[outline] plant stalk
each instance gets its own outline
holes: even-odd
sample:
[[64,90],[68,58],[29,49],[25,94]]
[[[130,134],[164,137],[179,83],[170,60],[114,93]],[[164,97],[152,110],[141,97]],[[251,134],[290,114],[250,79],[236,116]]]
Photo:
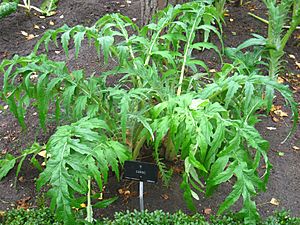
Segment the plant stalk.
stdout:
[[197,21],[198,23],[198,18],[200,14],[201,11],[199,10],[195,19],[191,30],[189,36],[187,43],[187,44],[184,56],[183,63],[181,70],[181,72],[179,82],[179,86],[177,90],[177,96],[179,96],[181,95],[183,79],[184,77],[184,73],[187,60],[187,57],[190,50],[190,43],[192,40],[192,36],[194,35],[194,31],[196,26]]
[[148,65],[149,63],[152,52],[153,47],[154,49],[154,43],[155,45],[157,38],[158,40],[159,35],[164,28],[166,23],[167,23],[167,19],[165,19],[164,23],[162,25],[160,30],[158,31],[157,32],[148,51],[146,60],[145,61],[144,66]]
[[20,4],[18,4],[18,7],[24,8],[28,10],[29,11],[32,9],[36,10],[38,12],[43,14],[44,12],[40,9],[38,7],[32,6],[30,4],[30,0],[29,0],[27,4],[26,0],[25,0],[23,1],[24,5]]
[[[269,25],[269,21],[258,16],[250,12],[248,12],[248,16],[249,15],[262,22],[268,25]],[[283,26],[283,28],[288,29],[292,28],[290,27],[292,26]],[[296,26],[295,29],[300,30],[300,26]]]
[[93,214],[91,202],[91,178],[89,175],[88,180],[88,186],[87,201],[87,216],[86,218],[87,222],[92,223],[93,221]]

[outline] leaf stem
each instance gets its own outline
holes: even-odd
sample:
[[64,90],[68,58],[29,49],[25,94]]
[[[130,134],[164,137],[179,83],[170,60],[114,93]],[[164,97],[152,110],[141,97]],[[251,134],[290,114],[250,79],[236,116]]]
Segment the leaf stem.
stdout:
[[195,19],[191,30],[189,36],[186,47],[184,55],[183,63],[182,65],[180,77],[178,85],[179,85],[178,89],[177,90],[177,96],[179,96],[181,95],[183,79],[184,77],[184,73],[187,60],[187,57],[190,50],[189,48],[193,38],[195,27],[196,29],[196,23],[197,25],[200,14],[201,10],[199,10]]
[[44,12],[40,9],[34,6],[28,5],[26,5],[18,4],[18,7],[24,8],[30,11],[32,9],[36,10],[38,12],[43,14]]
[[93,214],[91,202],[91,178],[92,177],[88,176],[88,186],[87,201],[87,216],[86,218],[87,222],[92,223],[93,221]]
[[148,65],[150,60],[151,54],[152,56],[152,51],[157,40],[162,30],[164,29],[165,25],[167,22],[168,21],[166,17],[162,25],[161,26],[161,27],[157,32],[153,40],[152,41],[151,45],[147,53],[147,57],[145,61],[144,66]]
[[[248,16],[249,15],[262,22],[268,25],[269,23],[269,21],[258,16],[250,12],[248,12]],[[283,26],[283,28],[288,29],[292,28],[290,27],[292,26]],[[300,26],[296,26],[295,29],[300,30]]]

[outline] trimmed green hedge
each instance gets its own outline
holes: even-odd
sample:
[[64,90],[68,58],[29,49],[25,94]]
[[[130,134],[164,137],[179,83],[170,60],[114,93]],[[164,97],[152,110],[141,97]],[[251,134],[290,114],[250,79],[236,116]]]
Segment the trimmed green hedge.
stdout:
[[[189,216],[180,211],[173,214],[167,213],[160,210],[159,211],[149,212],[148,211],[142,212],[138,211],[130,212],[129,211],[123,212],[116,212],[113,220],[106,219],[98,224],[113,225],[147,225],[151,224],[160,225],[198,225],[244,225],[243,217],[239,219],[237,215],[232,213],[224,216],[218,217],[211,217],[209,222],[200,214],[194,214],[193,216]],[[269,217],[265,220],[258,223],[257,225],[300,225],[300,218],[291,217],[287,211],[281,211],[283,212],[278,212],[273,215]]]
[[[237,217],[237,215],[232,213],[221,217],[211,217],[209,223],[201,214],[197,214],[190,216],[180,211],[173,213],[164,212],[160,210],[152,212],[145,211],[145,212],[136,211],[132,212],[127,211],[125,212],[116,212],[113,220],[107,219],[95,222],[99,225],[147,225],[151,224],[160,225],[231,225],[243,225],[243,219]],[[13,210],[6,212],[4,216],[0,220],[0,225],[57,225],[62,224],[55,220],[54,216],[47,207],[42,209],[36,209],[26,210],[22,209],[18,210]],[[291,217],[287,211],[283,211],[274,214],[256,225],[300,225],[300,218]],[[76,224],[83,224],[79,222]]]
[[48,208],[42,208],[40,209],[33,209],[29,210],[19,209],[14,209],[7,212],[6,212],[2,218],[0,216],[0,224],[3,225],[57,225],[62,224],[55,220],[54,216],[50,211]]
[[119,212],[115,213],[114,220],[105,219],[104,221],[98,223],[98,224],[113,225],[147,225],[151,224],[160,225],[209,225],[201,214],[196,214],[192,216],[189,216],[180,211],[173,214],[159,210],[151,212],[146,211],[142,212],[136,210],[132,212],[127,211],[125,212]]

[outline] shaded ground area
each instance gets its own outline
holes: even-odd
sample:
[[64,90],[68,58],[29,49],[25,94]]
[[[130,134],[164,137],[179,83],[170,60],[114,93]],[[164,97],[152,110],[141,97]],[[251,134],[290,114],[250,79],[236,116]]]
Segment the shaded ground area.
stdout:
[[[125,1],[91,0],[74,0],[70,1],[60,1],[56,15],[48,18],[40,18],[36,15],[26,15],[22,10],[0,21],[0,60],[11,57],[15,54],[25,55],[30,53],[39,37],[29,40],[22,35],[21,31],[36,35],[42,35],[45,30],[59,27],[66,23],[70,26],[81,24],[87,26],[91,25],[106,13],[115,12],[120,12],[139,21],[140,13],[140,1],[133,0],[129,6]],[[287,116],[275,123],[271,116],[263,117],[257,127],[264,138],[270,141],[271,147],[269,155],[273,168],[271,173],[267,192],[261,194],[255,199],[260,213],[265,216],[276,210],[283,208],[291,210],[293,216],[300,216],[300,150],[296,148],[300,146],[300,132],[283,144],[281,143],[288,133],[292,123]],[[19,151],[28,147],[36,140],[41,143],[45,143],[56,126],[48,123],[48,131],[45,135],[39,127],[36,113],[34,109],[30,109],[26,117],[28,131],[22,132],[15,118],[6,110],[0,111],[0,154],[10,153],[17,155]],[[250,37],[252,33],[266,34],[266,25],[246,14],[250,11],[266,18],[264,6],[258,1],[252,1],[241,7],[228,5],[228,14],[225,18],[226,22],[224,26],[224,45],[233,47]],[[26,161],[20,175],[17,190],[12,185],[14,181],[14,171],[10,172],[7,178],[0,182],[0,211],[17,206],[16,200],[24,199],[34,206],[44,203],[41,193],[35,193],[34,179],[38,176],[38,172]],[[181,181],[180,174],[175,172],[169,188],[163,187],[161,180],[157,185],[145,184],[145,208],[150,210],[161,209],[172,212],[180,209],[189,213],[183,200],[181,191],[179,187]],[[98,211],[97,215],[111,216],[115,211],[138,208],[138,183],[125,181],[118,183],[112,178],[105,190],[105,196],[121,195],[117,202],[104,210]],[[299,32],[294,34],[287,46],[286,68],[289,79],[283,81],[288,83],[293,78],[292,84],[298,103],[300,98],[299,78],[300,71],[295,64],[296,60],[300,61]],[[70,51],[70,57],[68,61],[70,69],[85,68],[88,73],[101,71],[101,62],[97,59],[95,51],[85,42],[78,60],[74,60],[74,49]],[[231,183],[226,183],[220,187],[212,198],[207,199],[203,196],[197,203],[198,211],[202,213],[204,209],[209,208],[215,213],[219,204],[231,190]],[[50,57],[57,60],[65,60],[62,49],[52,48],[49,53]],[[290,112],[284,105],[284,101],[278,96],[273,104],[280,107],[291,116]],[[272,198],[279,200],[279,207],[269,203]],[[119,194],[119,189],[128,190],[127,195]],[[209,56],[202,55],[203,60],[210,61]],[[0,76],[0,86],[4,81]],[[209,67],[214,68],[213,61]],[[5,104],[0,101],[1,105],[5,108]],[[235,209],[241,206],[239,202]],[[34,5],[40,1],[33,1]],[[282,73],[283,78],[288,76]],[[287,56],[290,54],[295,57]]]

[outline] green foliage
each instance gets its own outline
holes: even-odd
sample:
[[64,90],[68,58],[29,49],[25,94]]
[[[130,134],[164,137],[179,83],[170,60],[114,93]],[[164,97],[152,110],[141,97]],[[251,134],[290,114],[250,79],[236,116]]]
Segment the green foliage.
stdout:
[[18,5],[17,3],[13,1],[9,2],[8,2],[5,1],[0,4],[0,19],[1,19],[13,13],[17,10]]
[[43,10],[43,12],[47,15],[51,15],[53,11],[57,9],[57,5],[59,0],[44,0],[41,5],[41,10]]
[[29,210],[19,209],[10,210],[4,214],[3,218],[0,218],[0,224],[5,225],[32,225],[36,224],[51,225],[57,225],[62,224],[55,220],[54,216],[50,211],[48,208],[42,208],[40,209],[33,209]]
[[121,165],[124,161],[129,159],[129,153],[126,147],[106,136],[106,132],[110,132],[107,125],[103,120],[84,118],[76,122],[69,125],[59,127],[54,135],[52,135],[47,145],[46,151],[50,158],[48,159],[46,169],[41,173],[37,183],[38,190],[47,183],[52,184],[48,194],[51,198],[51,209],[56,209],[56,216],[68,224],[74,223],[74,217],[72,213],[72,207],[80,208],[80,204],[83,203],[81,198],[78,199],[75,195],[75,193],[83,194],[87,193],[88,189],[87,183],[90,177],[96,182],[102,192],[103,183],[107,182],[109,168],[110,166],[119,180],[119,162]]
[[[288,87],[277,83],[273,76],[264,76],[264,70],[259,69],[264,51],[260,49],[244,54],[240,53],[240,49],[254,45],[266,45],[267,41],[263,37],[257,36],[247,41],[236,49],[226,49],[234,63],[222,64],[223,46],[221,36],[221,16],[210,1],[195,1],[181,5],[169,6],[155,15],[149,25],[139,28],[127,17],[117,14],[107,15],[98,20],[91,28],[78,25],[72,28],[65,25],[55,30],[48,30],[39,41],[31,55],[22,57],[16,55],[10,60],[4,59],[0,66],[0,71],[4,76],[4,84],[1,96],[18,120],[22,127],[26,127],[24,119],[28,105],[36,106],[41,126],[45,129],[51,106],[55,108],[56,121],[66,118],[74,124],[59,127],[46,146],[48,158],[46,168],[41,174],[37,182],[39,190],[45,184],[50,184],[51,209],[56,209],[57,216],[66,223],[74,222],[72,207],[78,208],[86,198],[90,201],[90,180],[96,180],[101,192],[103,183],[107,181],[109,168],[119,177],[119,166],[132,155],[133,160],[139,156],[142,146],[146,144],[154,148],[154,156],[164,181],[168,182],[172,173],[164,164],[162,158],[171,159],[179,155],[185,166],[181,187],[188,205],[191,209],[195,208],[193,199],[199,199],[197,192],[204,192],[209,196],[221,184],[230,180],[233,184],[233,189],[219,208],[219,214],[228,210],[239,198],[243,198],[243,207],[240,212],[244,218],[244,224],[252,224],[259,220],[253,196],[259,191],[265,190],[271,166],[267,156],[269,145],[260,135],[254,126],[259,120],[256,112],[261,109],[269,109],[274,96],[273,90],[278,90],[290,105],[294,115],[294,129],[298,118],[297,106]],[[83,70],[69,71],[65,62],[56,62],[48,59],[46,55],[37,55],[38,50],[43,43],[47,52],[50,41],[63,48],[67,57],[73,41],[75,48],[75,58],[79,55],[84,39],[93,44],[104,64],[113,61],[118,65],[108,71],[86,76]],[[212,51],[221,58],[222,70],[213,74],[209,72],[209,68],[201,58],[202,51]],[[8,155],[2,162],[1,176],[5,176],[15,163],[14,158]],[[107,77],[121,75],[121,79],[113,85],[107,86]],[[218,37],[221,50],[208,40],[211,35]],[[261,160],[267,166],[262,176],[258,171]],[[88,220],[92,221],[92,211],[88,203]]]
[[32,5],[30,0],[23,0],[23,4],[19,4],[20,1],[18,0],[3,0],[0,4],[0,20],[5,17],[15,12],[16,12],[17,8],[19,7],[24,8],[29,11],[32,10],[34,10],[47,16],[50,16],[54,14],[55,12],[53,11],[57,9],[58,0],[44,0],[42,3],[40,8],[37,7]]
[[[243,220],[239,218],[237,214],[231,213],[221,216],[211,216],[209,221],[206,221],[202,214],[187,215],[180,211],[173,213],[164,212],[159,210],[151,212],[146,211],[142,212],[138,211],[128,212],[130,211],[122,212],[116,212],[113,219],[105,219],[94,222],[96,224],[103,224],[108,225],[121,224],[123,225],[130,224],[148,224],[167,225],[186,224],[209,225],[207,224],[216,225],[240,225],[244,224]],[[40,209],[34,209],[26,210],[22,209],[16,210],[16,209],[6,212],[2,218],[0,216],[0,224],[7,225],[22,225],[45,224],[45,225],[52,224],[60,224],[54,217],[54,216],[48,208],[42,208]],[[257,222],[258,225],[298,225],[300,221],[300,218],[295,217],[291,217],[287,211],[283,211],[279,212],[275,212],[273,215],[262,221]],[[85,224],[83,220],[81,224]]]
[[199,214],[195,214],[194,216],[189,216],[180,211],[173,214],[164,212],[160,210],[157,210],[152,212],[144,211],[142,212],[138,211],[128,212],[130,211],[123,212],[119,212],[115,213],[113,220],[105,219],[102,221],[100,221],[96,224],[118,225],[116,224],[131,225],[143,225],[150,224],[179,225],[183,224],[196,225],[208,225],[203,216]]
[[[275,213],[264,220],[257,221],[256,225],[298,225],[300,221],[300,217],[292,217],[290,216],[288,211],[282,211],[278,212],[275,212]],[[210,223],[214,225],[224,225],[228,224],[233,225],[241,225],[245,224],[242,218],[237,214],[231,212],[227,214],[222,216],[211,216],[210,219]]]
[[[221,216],[211,216],[209,221],[206,221],[204,217],[199,214],[195,214],[191,216],[185,214],[180,211],[173,213],[167,213],[160,210],[155,211],[151,212],[146,211],[142,212],[137,211],[129,212],[130,211],[123,212],[119,212],[115,213],[113,220],[105,219],[102,221],[98,221],[97,224],[110,224],[108,225],[121,224],[125,225],[134,224],[146,224],[169,225],[186,224],[193,225],[191,224],[208,225],[241,225],[245,224],[243,220],[237,214],[231,213]],[[269,217],[265,220],[257,221],[256,225],[295,225],[299,224],[300,218],[295,217],[291,217],[287,211],[283,211],[281,212],[277,212],[273,215]]]
[[2,180],[15,165],[17,162],[18,161],[19,161],[16,172],[15,183],[15,187],[16,185],[17,179],[21,169],[23,163],[27,156],[31,155],[31,162],[35,167],[41,171],[42,169],[37,159],[36,158],[37,154],[43,149],[38,143],[34,143],[29,149],[23,150],[19,156],[17,157],[15,157],[10,154],[6,154],[5,158],[0,160],[0,180]]

